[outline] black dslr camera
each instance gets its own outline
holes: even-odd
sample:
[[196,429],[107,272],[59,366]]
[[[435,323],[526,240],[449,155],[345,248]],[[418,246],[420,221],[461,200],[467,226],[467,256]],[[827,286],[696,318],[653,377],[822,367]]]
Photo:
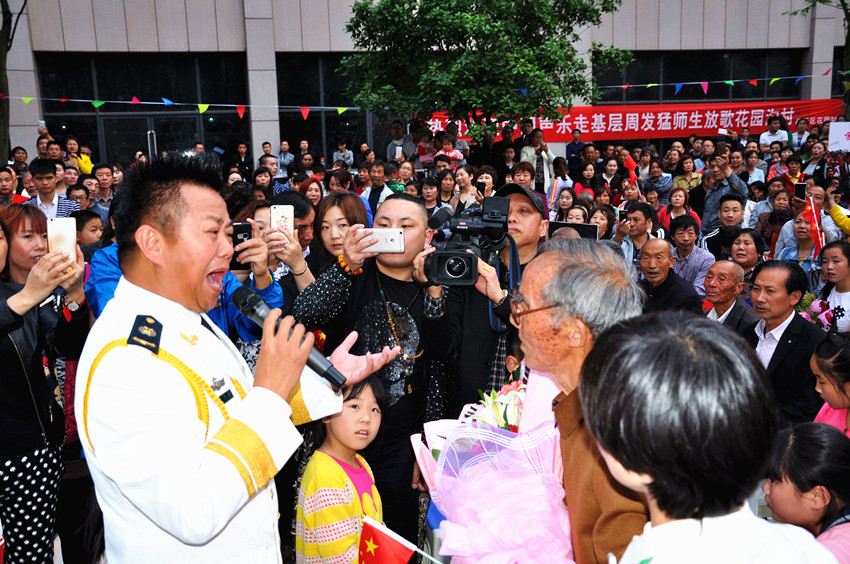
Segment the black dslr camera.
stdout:
[[495,269],[499,261],[499,253],[507,244],[507,224],[510,201],[508,198],[491,196],[483,199],[483,208],[472,208],[463,211],[460,216],[451,220],[450,230],[454,236],[444,251],[434,252],[426,258],[424,269],[428,280],[434,284],[459,286],[475,284],[478,278],[477,261],[479,257]]

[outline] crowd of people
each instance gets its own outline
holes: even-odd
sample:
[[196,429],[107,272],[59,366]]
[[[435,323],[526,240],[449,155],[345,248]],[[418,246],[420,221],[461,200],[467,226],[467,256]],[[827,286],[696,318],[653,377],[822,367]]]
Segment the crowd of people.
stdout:
[[[560,431],[561,479],[575,562],[702,561],[850,562],[850,242],[850,155],[828,152],[828,128],[799,119],[793,131],[776,115],[762,134],[676,140],[660,155],[653,144],[584,143],[579,129],[558,157],[529,120],[470,145],[451,123],[446,131],[408,134],[396,120],[388,147],[351,149],[341,137],[329,168],[307,139],[253,156],[244,142],[225,160],[196,144],[191,154],[137,155],[127,166],[92,162],[91,149],[70,136],[61,144],[41,129],[34,160],[19,146],[0,173],[0,321],[4,372],[0,379],[0,513],[7,562],[51,562],[57,533],[65,563],[150,561],[213,562],[356,562],[363,516],[373,517],[413,543],[421,542],[424,484],[409,438],[427,421],[458,417],[466,405],[520,377],[553,382],[551,418]],[[473,260],[473,284],[434,283],[435,252],[467,244],[456,224],[502,197],[504,246]],[[49,220],[75,218],[78,249],[76,257],[48,246]],[[336,391],[305,364],[314,346],[348,378],[346,387]],[[247,287],[273,308],[263,324],[233,297]],[[370,252],[376,229],[401,230],[402,252]],[[777,527],[757,518],[745,505],[761,483]],[[292,206],[292,230],[272,222],[278,206]],[[232,242],[233,224],[250,225],[246,239]]]

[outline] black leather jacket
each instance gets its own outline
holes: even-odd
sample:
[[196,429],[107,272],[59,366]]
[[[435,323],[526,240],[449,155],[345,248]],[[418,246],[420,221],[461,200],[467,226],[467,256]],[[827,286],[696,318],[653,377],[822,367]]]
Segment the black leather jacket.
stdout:
[[88,307],[83,307],[74,314],[70,322],[55,312],[52,302],[31,309],[21,316],[13,312],[5,301],[24,287],[19,284],[0,282],[0,393],[0,454],[0,460],[44,447],[49,443],[55,446],[61,445],[64,437],[63,409],[57,404],[58,388],[54,378],[47,376],[42,357],[55,358],[58,354],[71,359],[78,359],[88,332]]

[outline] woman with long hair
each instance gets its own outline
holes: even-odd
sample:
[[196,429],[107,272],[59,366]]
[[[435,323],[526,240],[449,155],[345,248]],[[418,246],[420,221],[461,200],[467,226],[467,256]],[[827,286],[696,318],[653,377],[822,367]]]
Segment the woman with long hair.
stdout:
[[844,240],[837,240],[829,243],[822,248],[820,255],[822,270],[826,283],[822,289],[820,295],[821,299],[827,302],[833,310],[833,329],[842,332],[850,331],[850,243]]
[[[72,257],[59,250],[47,251],[47,219],[36,206],[12,204],[0,210],[0,361],[0,440],[0,466],[3,478],[0,482],[0,517],[6,542],[5,553],[7,562],[52,562],[58,492],[62,472],[61,451],[65,432],[63,411],[56,400],[58,388],[54,370],[56,358],[78,359],[88,332],[89,311],[83,290],[84,264],[80,250]],[[54,310],[54,293],[59,288],[65,289],[65,297]],[[43,356],[48,360],[46,373]]]
[[552,221],[566,221],[566,217],[569,210],[578,201],[575,192],[570,188],[563,188],[560,192],[555,206],[550,213],[549,219]]

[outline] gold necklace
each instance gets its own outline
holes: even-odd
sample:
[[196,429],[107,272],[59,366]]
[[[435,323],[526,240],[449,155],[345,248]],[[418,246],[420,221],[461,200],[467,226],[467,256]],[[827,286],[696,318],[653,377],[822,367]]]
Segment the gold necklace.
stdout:
[[[409,372],[407,362],[405,361],[417,359],[423,355],[424,349],[420,350],[416,355],[409,355],[405,353],[398,337],[387,298],[380,281],[380,275],[376,268],[376,277],[380,294],[385,307],[390,328],[396,344],[401,350],[402,362],[405,372]],[[409,309],[419,296],[418,290],[411,301],[405,309],[409,314]],[[424,294],[424,289],[422,291]]]

